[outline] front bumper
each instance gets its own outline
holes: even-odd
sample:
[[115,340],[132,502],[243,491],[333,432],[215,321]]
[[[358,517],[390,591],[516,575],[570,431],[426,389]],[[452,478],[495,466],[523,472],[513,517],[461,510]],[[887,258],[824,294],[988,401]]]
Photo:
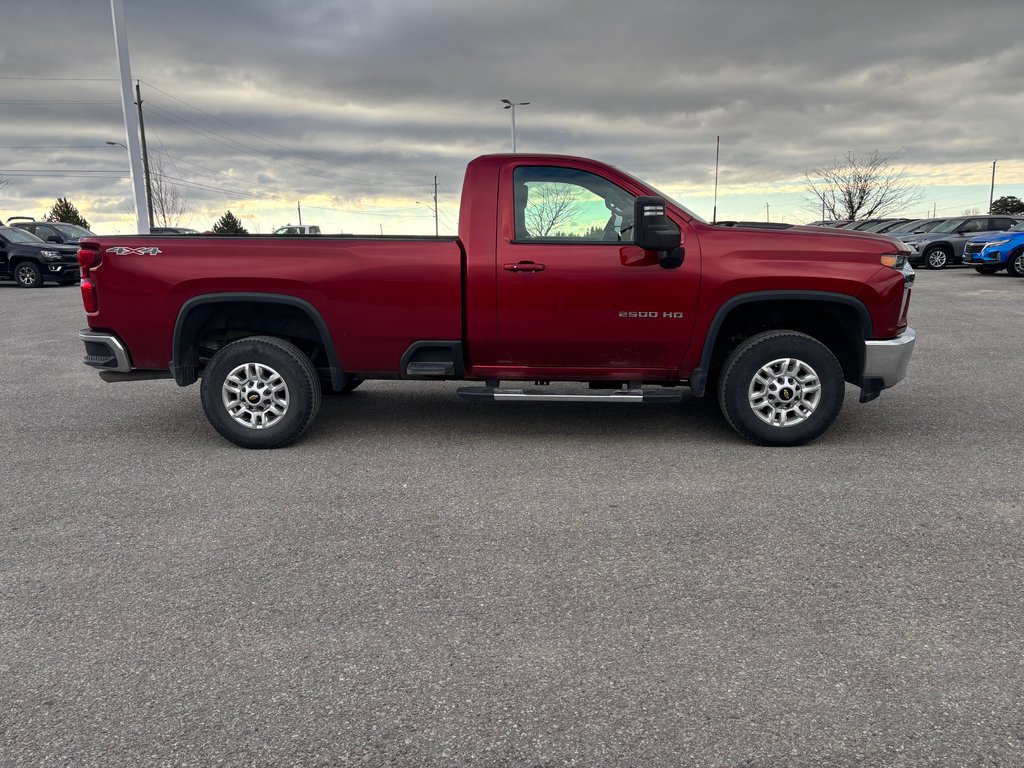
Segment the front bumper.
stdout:
[[994,267],[1005,266],[1006,261],[1003,261],[1002,253],[998,251],[984,251],[976,253],[965,253],[963,257],[963,263],[972,266],[985,266]]
[[80,266],[76,263],[56,263],[42,262],[40,266],[44,280],[67,281],[76,280],[80,280]]
[[907,327],[901,335],[893,339],[883,340],[866,340],[864,344],[865,348],[862,390],[878,392],[895,385],[905,378],[910,359],[916,342],[916,333],[913,328]]

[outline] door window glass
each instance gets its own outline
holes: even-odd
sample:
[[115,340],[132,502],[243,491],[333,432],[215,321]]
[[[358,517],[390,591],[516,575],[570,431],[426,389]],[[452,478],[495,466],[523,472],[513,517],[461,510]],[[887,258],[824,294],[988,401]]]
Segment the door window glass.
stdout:
[[554,167],[519,167],[514,172],[515,237],[516,241],[554,241],[570,243],[603,242],[616,243],[632,241],[633,196],[616,185],[597,175],[574,169]]

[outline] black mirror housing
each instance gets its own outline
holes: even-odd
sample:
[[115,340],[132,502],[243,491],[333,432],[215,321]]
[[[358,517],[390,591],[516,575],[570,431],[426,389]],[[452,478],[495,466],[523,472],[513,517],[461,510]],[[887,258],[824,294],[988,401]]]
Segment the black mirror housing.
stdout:
[[642,196],[636,198],[634,204],[634,242],[643,249],[657,252],[659,263],[666,268],[676,268],[682,264],[684,253],[680,229],[667,215],[666,204],[663,198],[655,196]]

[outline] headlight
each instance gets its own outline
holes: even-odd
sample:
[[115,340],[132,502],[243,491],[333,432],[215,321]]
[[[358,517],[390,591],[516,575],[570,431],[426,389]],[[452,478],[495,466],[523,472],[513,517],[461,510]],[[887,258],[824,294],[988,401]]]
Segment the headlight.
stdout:
[[39,252],[42,259],[47,260],[54,260],[59,259],[61,255],[60,252],[49,250],[43,250]]
[[906,264],[906,253],[902,252],[897,254],[882,254],[880,258],[882,265],[890,267],[897,270],[902,270]]
[[1005,239],[1003,240],[993,241],[983,244],[982,250],[983,250],[1003,245],[1009,242],[1009,239]]

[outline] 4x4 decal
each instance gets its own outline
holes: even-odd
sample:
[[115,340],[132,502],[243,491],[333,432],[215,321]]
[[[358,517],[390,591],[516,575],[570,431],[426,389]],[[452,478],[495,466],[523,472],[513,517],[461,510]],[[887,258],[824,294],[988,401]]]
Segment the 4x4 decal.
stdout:
[[159,248],[153,247],[132,248],[119,246],[115,247],[107,248],[105,252],[120,255],[132,254],[141,255],[157,255],[163,252]]

